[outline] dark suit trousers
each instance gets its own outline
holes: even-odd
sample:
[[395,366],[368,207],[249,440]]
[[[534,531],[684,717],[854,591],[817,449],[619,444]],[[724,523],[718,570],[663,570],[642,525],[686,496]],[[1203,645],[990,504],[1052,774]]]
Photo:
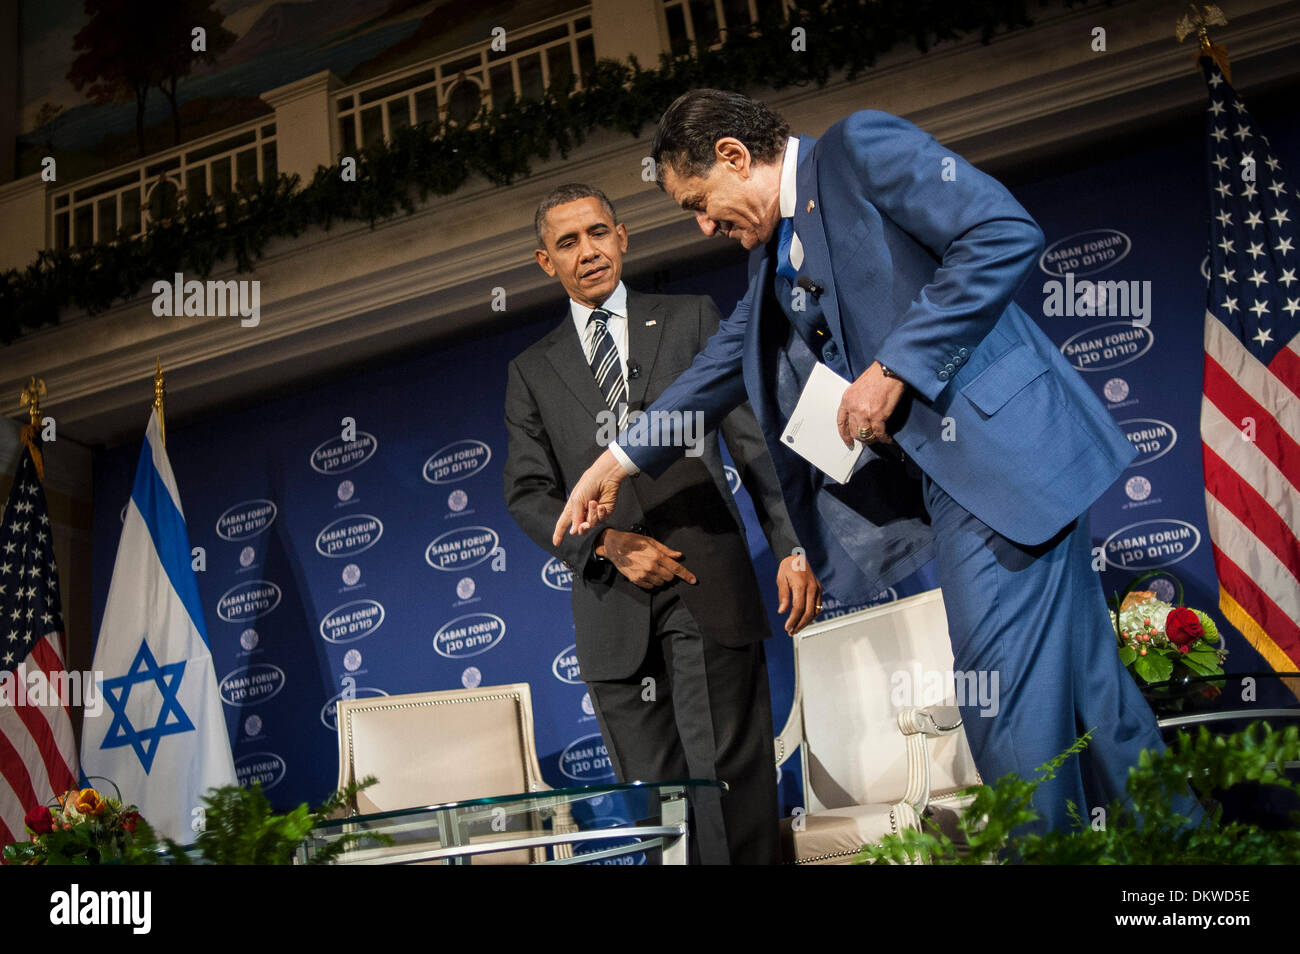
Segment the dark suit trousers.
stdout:
[[780,862],[778,812],[770,698],[763,642],[759,641],[736,648],[724,647],[702,635],[689,611],[673,592],[656,594],[652,603],[654,637],[640,669],[626,680],[586,683],[619,782],[695,778],[723,780],[730,787],[726,795],[707,789],[692,797],[692,856],[704,864],[772,864]]

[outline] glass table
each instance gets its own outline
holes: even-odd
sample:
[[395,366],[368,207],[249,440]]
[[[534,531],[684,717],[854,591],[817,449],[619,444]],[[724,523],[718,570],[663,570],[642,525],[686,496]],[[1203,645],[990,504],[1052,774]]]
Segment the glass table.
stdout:
[[659,782],[616,783],[495,796],[330,819],[313,829],[298,850],[297,863],[321,861],[323,851],[330,863],[392,865],[421,863],[470,864],[474,861],[541,864],[646,864],[682,865],[688,863],[688,793],[711,787],[726,791],[726,783],[711,780],[683,779]]
[[1266,671],[1190,677],[1143,685],[1142,692],[1156,714],[1163,735],[1168,739],[1174,731],[1204,724],[1216,733],[1234,731],[1255,720],[1266,721],[1277,727],[1300,721],[1300,705],[1296,702],[1300,689],[1300,673],[1282,673]]

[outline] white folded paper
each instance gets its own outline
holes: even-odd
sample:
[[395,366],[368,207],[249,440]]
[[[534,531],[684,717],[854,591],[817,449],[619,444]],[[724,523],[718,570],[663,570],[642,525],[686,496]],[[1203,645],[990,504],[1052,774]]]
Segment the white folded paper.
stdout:
[[819,361],[812,371],[792,415],[781,436],[783,443],[839,483],[847,483],[864,446],[856,441],[852,448],[846,448],[839,435],[837,417],[843,393],[851,384]]

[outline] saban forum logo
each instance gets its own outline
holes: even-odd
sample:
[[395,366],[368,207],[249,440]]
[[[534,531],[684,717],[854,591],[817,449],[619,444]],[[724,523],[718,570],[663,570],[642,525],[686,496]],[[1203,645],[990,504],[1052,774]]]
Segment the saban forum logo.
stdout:
[[245,540],[260,534],[270,527],[277,515],[278,511],[275,503],[268,499],[254,499],[236,503],[229,508],[217,519],[215,529],[221,539],[232,542]]
[[219,693],[224,703],[237,707],[246,707],[263,703],[277,695],[284,687],[286,680],[285,672],[278,666],[267,663],[256,663],[235,670],[229,673],[219,681]]
[[451,443],[436,451],[424,463],[422,473],[423,479],[432,484],[445,484],[457,482],[468,478],[483,470],[491,459],[491,449],[484,441],[465,439]]
[[1103,544],[1105,559],[1108,565],[1117,569],[1157,569],[1175,564],[1191,555],[1199,545],[1200,534],[1196,527],[1185,521],[1170,519],[1154,519],[1131,524],[1116,531],[1106,538]]
[[498,547],[499,537],[495,530],[482,526],[468,526],[445,532],[430,542],[425,553],[426,562],[435,569],[442,571],[457,571],[480,564],[486,561]]
[[1062,278],[1069,272],[1079,276],[1093,274],[1105,270],[1125,258],[1132,249],[1132,241],[1125,233],[1109,228],[1098,228],[1077,233],[1058,240],[1045,248],[1039,259],[1039,268],[1047,274]]
[[577,738],[568,744],[558,756],[558,768],[565,777],[578,782],[596,782],[614,778],[615,774],[604,742],[599,732]]
[[352,642],[374,633],[382,624],[386,616],[384,606],[374,599],[361,599],[347,602],[329,611],[320,622],[320,634],[325,641],[336,644]]
[[277,754],[269,752],[255,752],[242,756],[234,761],[238,784],[244,787],[250,786],[255,782],[260,782],[263,792],[272,788],[283,780],[287,772],[287,766],[285,760]]
[[384,528],[382,522],[375,516],[367,514],[354,514],[331,521],[318,533],[315,543],[317,553],[330,558],[339,558],[348,557],[361,553],[373,546],[381,538]]
[[1138,451],[1138,457],[1128,466],[1132,467],[1144,465],[1165,455],[1173,448],[1177,440],[1177,433],[1172,424],[1156,419],[1139,419],[1122,420],[1119,424],[1126,437]]
[[433,647],[438,654],[451,659],[465,658],[479,655],[492,649],[505,637],[506,625],[501,617],[487,613],[474,613],[460,616],[446,622],[436,632],[433,639]]
[[[320,715],[322,725],[332,733],[337,733],[337,704],[341,701],[362,698],[385,697],[389,695],[386,691],[373,687],[360,687],[350,686],[332,697],[323,705]],[[344,682],[353,682],[349,676]]]
[[571,685],[583,685],[576,650],[576,644],[571,644],[560,652],[555,658],[552,665],[552,672],[556,679],[563,683]]
[[371,458],[377,450],[378,444],[377,439],[372,433],[357,430],[355,440],[343,440],[341,436],[334,436],[317,446],[309,456],[309,464],[316,472],[327,475],[348,472],[359,467]]
[[1137,326],[1125,321],[1096,324],[1073,335],[1060,348],[1061,352],[1077,370],[1094,372],[1112,369],[1135,361],[1147,352],[1153,346],[1154,336],[1149,327]]
[[559,591],[572,592],[573,572],[561,562],[558,558],[552,557],[545,562],[541,569],[541,579],[547,587]]
[[216,611],[219,618],[229,623],[238,623],[268,615],[279,605],[282,595],[281,588],[275,583],[265,580],[253,580],[234,586],[221,596],[217,602]]

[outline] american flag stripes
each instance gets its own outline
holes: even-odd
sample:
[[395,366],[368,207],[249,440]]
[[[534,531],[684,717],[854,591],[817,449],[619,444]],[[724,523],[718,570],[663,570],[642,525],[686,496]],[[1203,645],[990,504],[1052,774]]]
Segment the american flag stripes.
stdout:
[[1202,61],[1210,93],[1207,133],[1211,210],[1210,278],[1204,329],[1205,349],[1201,429],[1208,523],[1220,586],[1220,606],[1225,616],[1279,672],[1300,670],[1300,445],[1300,242],[1298,193],[1284,177],[1281,162],[1220,70],[1207,59]]

